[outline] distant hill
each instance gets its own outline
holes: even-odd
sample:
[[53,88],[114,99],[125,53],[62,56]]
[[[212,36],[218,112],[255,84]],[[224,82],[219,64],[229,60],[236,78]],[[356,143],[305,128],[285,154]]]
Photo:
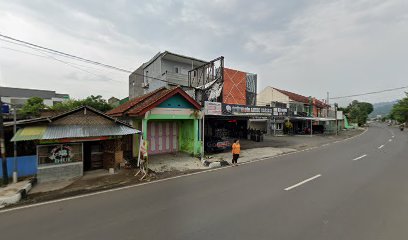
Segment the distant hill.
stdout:
[[394,101],[390,102],[385,102],[377,103],[373,104],[374,109],[372,113],[368,116],[371,117],[375,117],[378,115],[382,115],[383,117],[389,114],[394,104],[398,102],[397,101]]

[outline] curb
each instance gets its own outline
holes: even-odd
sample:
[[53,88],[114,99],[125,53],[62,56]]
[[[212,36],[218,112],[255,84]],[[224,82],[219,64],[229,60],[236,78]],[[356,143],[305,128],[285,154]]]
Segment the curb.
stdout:
[[4,197],[0,198],[0,208],[2,208],[8,205],[13,204],[14,204],[27,197],[27,194],[33,187],[37,182],[37,179],[35,178],[31,178],[28,183],[21,188],[17,193],[13,195],[8,197]]

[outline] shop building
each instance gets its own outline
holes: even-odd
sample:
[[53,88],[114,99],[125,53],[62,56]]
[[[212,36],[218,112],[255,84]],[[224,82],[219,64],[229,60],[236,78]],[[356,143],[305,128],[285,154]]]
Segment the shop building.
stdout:
[[229,104],[214,102],[205,102],[205,107],[206,111],[205,116],[205,133],[206,147],[207,149],[214,148],[214,144],[225,146],[230,146],[234,138],[235,139],[253,139],[253,135],[260,135],[273,133],[271,126],[273,120],[279,119],[283,119],[288,116],[288,109],[284,108],[260,106],[241,105],[235,104]]
[[86,106],[83,106],[59,115],[47,118],[42,118],[18,123],[18,130],[11,140],[18,142],[20,147],[29,146],[36,146],[30,151],[34,151],[37,159],[37,178],[41,182],[65,179],[70,179],[82,176],[84,171],[105,168],[103,169],[115,168],[119,167],[124,161],[124,155],[127,151],[131,151],[131,136],[140,132],[124,122],[120,121],[94,109]]
[[[289,110],[289,118],[292,125],[291,133],[298,134],[308,134],[314,129],[318,132],[324,132],[327,127],[332,124],[328,121],[335,121],[334,115],[330,116],[333,111],[330,110],[330,105],[313,97],[307,97],[299,94],[269,86],[264,89],[258,94],[257,105],[260,106],[274,106],[278,104],[285,104]],[[274,124],[275,128],[284,128],[284,124],[280,121]]]
[[[174,153],[180,151],[190,153],[195,155],[201,152],[201,144],[199,140],[199,124],[201,116],[201,106],[183,90],[179,87],[168,88],[162,87],[151,92],[133,99],[108,112],[109,116],[117,117],[131,124],[136,128],[142,130],[144,139],[148,141],[148,154],[155,154]],[[138,153],[139,140],[137,136],[133,137],[133,157],[137,157]]]

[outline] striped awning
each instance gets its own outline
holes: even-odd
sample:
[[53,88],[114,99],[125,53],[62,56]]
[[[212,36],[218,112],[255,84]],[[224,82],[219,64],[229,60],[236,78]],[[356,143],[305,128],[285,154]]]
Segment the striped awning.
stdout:
[[142,132],[124,125],[114,124],[116,125],[60,125],[38,126],[28,126],[18,130],[11,140],[12,141],[18,141],[41,140],[48,140],[70,138],[85,138],[89,137],[112,136],[121,136],[125,135],[138,134]]

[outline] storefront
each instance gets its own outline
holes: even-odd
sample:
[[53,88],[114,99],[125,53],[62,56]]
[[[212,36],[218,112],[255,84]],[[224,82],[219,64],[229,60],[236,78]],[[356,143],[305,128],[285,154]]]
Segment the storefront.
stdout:
[[123,143],[127,135],[137,134],[141,133],[127,124],[110,117],[94,109],[84,106],[54,117],[31,122],[21,127],[13,137],[11,141],[19,141],[21,146],[29,142],[34,142],[36,146],[37,166],[37,178],[41,182],[75,178],[82,176],[84,171],[99,169],[118,168],[124,161],[124,152]]
[[[163,87],[152,92],[131,100],[106,113],[130,123],[135,127],[142,130],[143,134],[143,138],[147,141],[148,145],[147,149],[149,154],[157,154],[174,153],[180,151],[190,153],[196,155],[201,152],[201,144],[199,140],[199,124],[201,117],[201,107],[198,103],[179,87],[172,88],[168,89]],[[139,139],[134,136],[133,147],[133,157],[137,157],[138,153]]]
[[287,115],[288,109],[272,107],[266,107],[219,103],[215,102],[205,102],[205,135],[207,149],[216,145],[231,145],[232,139],[252,139],[251,135],[260,135],[273,133],[272,123],[272,119],[276,120],[273,124],[283,123],[284,119]]

